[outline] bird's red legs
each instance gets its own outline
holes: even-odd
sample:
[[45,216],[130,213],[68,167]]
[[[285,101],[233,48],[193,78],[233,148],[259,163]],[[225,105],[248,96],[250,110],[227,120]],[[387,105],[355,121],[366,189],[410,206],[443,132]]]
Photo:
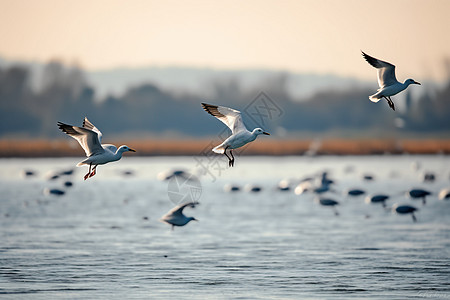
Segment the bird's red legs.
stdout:
[[95,165],[90,175],[89,174],[89,178],[94,176],[96,173],[96,169],[98,165]]
[[84,176],[84,180],[85,180],[90,177],[91,171],[92,163],[90,163],[89,168],[89,169],[88,173]]

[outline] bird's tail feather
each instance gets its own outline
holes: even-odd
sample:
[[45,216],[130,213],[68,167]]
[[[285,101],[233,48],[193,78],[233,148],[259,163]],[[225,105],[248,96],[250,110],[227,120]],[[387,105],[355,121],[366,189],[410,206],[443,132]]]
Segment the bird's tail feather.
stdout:
[[371,101],[376,103],[380,101],[382,98],[379,98],[377,94],[375,94],[370,96],[369,97],[369,98]]
[[212,149],[213,152],[220,154],[224,154],[225,150],[224,146],[223,145],[219,145]]

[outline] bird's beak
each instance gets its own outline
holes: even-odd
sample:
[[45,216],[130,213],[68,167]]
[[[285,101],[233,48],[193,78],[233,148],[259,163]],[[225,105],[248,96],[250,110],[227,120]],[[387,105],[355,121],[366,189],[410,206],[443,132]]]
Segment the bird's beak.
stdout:
[[271,135],[269,133],[265,132],[262,133],[265,135]]
[[131,148],[129,148],[129,151],[134,152],[135,152],[137,151]]
[[414,84],[421,85],[421,83],[414,81]]
[[193,220],[198,222],[199,220],[194,218]]

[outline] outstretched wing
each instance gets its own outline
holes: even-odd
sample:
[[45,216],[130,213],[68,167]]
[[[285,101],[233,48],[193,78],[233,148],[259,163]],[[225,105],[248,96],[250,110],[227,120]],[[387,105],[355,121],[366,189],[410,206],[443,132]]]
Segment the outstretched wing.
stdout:
[[83,121],[83,125],[82,126],[87,129],[91,130],[97,133],[100,144],[101,144],[102,139],[102,135],[101,131],[97,128],[85,117]]
[[189,202],[177,206],[170,210],[166,215],[179,216],[181,216],[183,213],[184,208],[189,206],[189,207],[193,208],[200,203],[196,202]]
[[98,154],[103,153],[105,151],[101,145],[98,137],[98,133],[89,129],[82,127],[78,127],[70,125],[60,122],[57,123],[60,130],[61,130],[73,138],[77,140],[85,152],[87,157]]
[[102,144],[102,147],[106,150],[108,150],[112,152],[112,153],[116,153],[117,151],[117,147],[115,145],[109,144]]
[[372,57],[361,51],[364,58],[369,64],[376,68],[377,68],[378,82],[378,83],[381,89],[382,88],[398,83],[395,73],[395,65],[389,63]]
[[203,109],[221,121],[230,128],[233,134],[234,134],[240,131],[247,130],[242,120],[241,112],[227,107],[221,106],[212,105],[204,103],[201,103]]

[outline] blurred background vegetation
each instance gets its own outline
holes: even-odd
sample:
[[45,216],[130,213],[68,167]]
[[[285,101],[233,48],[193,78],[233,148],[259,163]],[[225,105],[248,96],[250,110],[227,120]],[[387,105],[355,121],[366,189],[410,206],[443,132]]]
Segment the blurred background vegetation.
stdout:
[[[389,138],[448,138],[450,131],[450,80],[440,85],[423,85],[418,88],[422,93],[412,93],[409,88],[402,97],[396,95],[398,111],[392,112],[384,100],[376,105],[367,99],[377,89],[376,85],[348,84],[344,89],[322,88],[310,95],[302,97],[293,95],[288,87],[291,74],[275,72],[249,88],[243,85],[238,77],[212,78],[205,90],[192,90],[172,89],[150,82],[130,86],[119,95],[100,95],[81,68],[65,65],[57,60],[44,64],[37,85],[31,66],[18,64],[0,66],[0,139],[42,138],[67,138],[57,129],[56,122],[60,121],[80,126],[85,115],[109,137],[148,138],[203,138],[217,135],[223,128],[223,124],[213,119],[201,109],[200,102],[208,102],[242,109],[252,101],[259,92],[264,91],[282,110],[282,116],[267,125],[275,137],[282,138],[340,137]],[[255,126],[250,119],[244,116],[244,122],[250,127]]]

